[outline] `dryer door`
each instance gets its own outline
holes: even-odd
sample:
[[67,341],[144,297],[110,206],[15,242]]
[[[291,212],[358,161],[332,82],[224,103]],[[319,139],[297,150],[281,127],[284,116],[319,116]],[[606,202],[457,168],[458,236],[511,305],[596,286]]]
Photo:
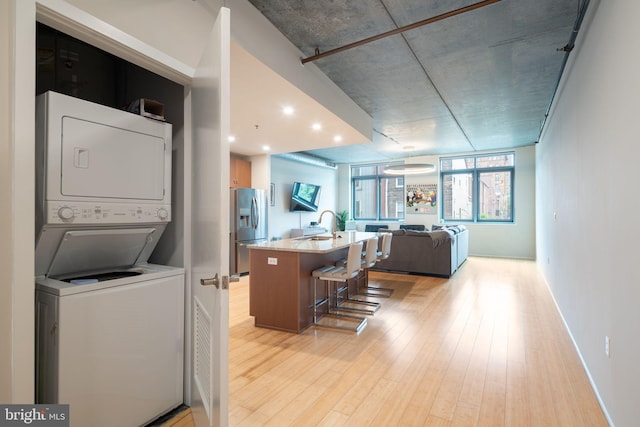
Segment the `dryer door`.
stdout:
[[65,196],[101,198],[133,199],[155,201],[164,200],[165,140],[161,137],[146,134],[67,116],[62,118],[62,149],[61,194]]

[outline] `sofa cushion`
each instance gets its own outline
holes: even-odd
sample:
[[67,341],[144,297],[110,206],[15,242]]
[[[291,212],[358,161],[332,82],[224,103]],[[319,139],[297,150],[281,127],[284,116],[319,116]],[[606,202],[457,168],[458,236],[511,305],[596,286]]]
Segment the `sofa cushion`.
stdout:
[[428,231],[407,230],[406,230],[404,230],[404,234],[407,236],[426,237],[430,237],[430,236],[432,232]]
[[465,225],[461,225],[439,224],[433,224],[432,227],[432,231],[439,230],[450,230],[457,234],[467,229]]
[[454,233],[450,230],[429,231],[427,230],[423,231],[411,230],[392,230],[389,232],[395,236],[400,236],[422,238],[429,239],[433,248],[437,247],[441,244],[447,242],[453,238]]
[[453,239],[452,234],[446,230],[441,230],[443,231],[437,231],[431,232],[433,243],[433,247],[436,248],[440,245],[443,244],[447,243],[451,240]]
[[416,237],[427,238],[431,239],[433,248],[437,248],[441,244],[446,243],[452,239],[452,234],[447,230],[431,231],[425,231],[405,230],[405,236],[411,236]]
[[366,224],[365,227],[365,232],[376,232],[380,230],[386,230],[388,229],[388,225],[382,224]]
[[425,229],[425,225],[419,224],[402,224],[398,227],[400,227],[400,229],[409,230],[424,231]]

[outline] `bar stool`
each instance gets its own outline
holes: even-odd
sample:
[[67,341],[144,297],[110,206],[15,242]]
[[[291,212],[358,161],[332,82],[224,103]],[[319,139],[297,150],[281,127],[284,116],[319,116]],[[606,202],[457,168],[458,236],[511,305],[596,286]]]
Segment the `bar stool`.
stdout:
[[[362,242],[351,243],[349,247],[347,262],[345,266],[332,265],[317,269],[312,272],[313,300],[313,323],[317,326],[360,332],[366,325],[367,319],[364,317],[340,313],[340,308],[337,303],[338,295],[340,291],[338,289],[338,283],[346,283],[351,279],[357,276],[359,272],[361,264],[361,255],[363,244]],[[327,304],[327,311],[321,318],[334,318],[338,322],[331,324],[324,324],[319,322],[318,311],[318,305]],[[317,297],[317,280],[325,281],[325,290],[326,296],[322,301],[318,302]],[[333,286],[335,289],[335,301],[332,305],[331,297],[334,293]],[[340,324],[342,320],[346,325]]]
[[[364,295],[378,297],[382,297],[389,298],[393,293],[393,289],[389,288],[385,288],[377,286],[369,286],[369,274],[368,270],[366,270],[365,287],[363,287],[369,291],[376,291],[374,292],[366,292],[361,294]],[[382,234],[382,239],[381,250],[376,252],[376,262],[381,261],[388,258],[391,253],[391,239],[393,238],[393,234],[389,233]]]
[[362,254],[361,264],[361,268],[363,273],[360,279],[364,281],[364,286],[360,286],[360,283],[358,283],[357,289],[360,295],[375,296],[379,295],[369,295],[365,292],[361,292],[360,289],[368,289],[368,270],[375,265],[377,259],[378,247],[378,236],[372,237],[367,240],[365,251]]
[[[362,259],[360,262],[360,267],[363,273],[356,287],[358,294],[370,297],[387,297],[390,295],[366,291],[372,289],[369,285],[369,269],[375,265],[378,259],[378,236],[374,237],[370,237],[367,241],[367,246],[365,250],[362,254]],[[364,280],[364,286],[360,286],[360,280]],[[360,290],[364,288],[364,291]]]
[[[378,236],[367,239],[365,251],[361,252],[360,269],[362,273],[357,276],[355,280],[355,290],[357,295],[368,296],[359,292],[360,281],[364,280],[366,285],[368,268],[376,263],[378,244]],[[379,309],[381,305],[379,302],[363,300],[351,297],[349,294],[348,284],[347,286],[346,295],[343,304],[345,310],[349,310],[356,311],[368,314],[372,314]],[[356,307],[348,307],[346,304],[356,305]],[[368,308],[357,307],[358,305],[367,307]]]

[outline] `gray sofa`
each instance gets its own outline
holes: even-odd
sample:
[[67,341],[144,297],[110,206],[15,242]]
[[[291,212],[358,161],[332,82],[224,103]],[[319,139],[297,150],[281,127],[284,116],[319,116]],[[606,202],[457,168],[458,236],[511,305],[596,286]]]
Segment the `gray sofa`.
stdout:
[[449,277],[456,271],[467,258],[468,254],[468,230],[463,226],[438,226],[438,229],[430,231],[400,230],[392,230],[393,237],[390,256],[385,260],[380,261],[371,269],[376,270],[431,275]]
[[456,262],[458,269],[467,258],[469,251],[469,232],[464,225],[456,225],[434,224],[432,227],[432,231],[444,230],[448,230],[453,232],[455,236],[457,253],[456,256],[457,260]]

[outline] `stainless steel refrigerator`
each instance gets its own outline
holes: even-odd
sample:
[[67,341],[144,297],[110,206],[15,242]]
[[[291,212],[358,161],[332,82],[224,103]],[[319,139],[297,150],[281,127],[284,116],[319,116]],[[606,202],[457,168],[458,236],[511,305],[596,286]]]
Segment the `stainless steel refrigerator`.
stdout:
[[265,190],[249,188],[236,188],[231,190],[231,215],[230,228],[231,232],[230,241],[230,270],[231,274],[245,274],[249,272],[249,250],[246,245],[267,241],[267,196]]

